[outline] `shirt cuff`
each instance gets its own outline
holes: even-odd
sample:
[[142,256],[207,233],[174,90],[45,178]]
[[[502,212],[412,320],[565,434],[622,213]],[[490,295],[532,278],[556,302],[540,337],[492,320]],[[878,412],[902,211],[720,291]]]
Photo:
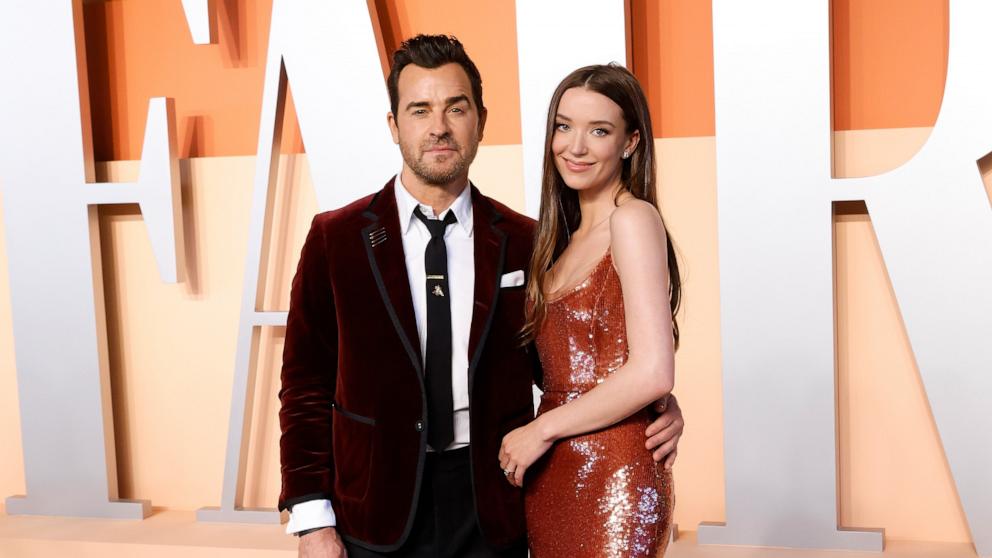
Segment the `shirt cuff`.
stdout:
[[324,499],[316,499],[303,502],[293,505],[290,511],[290,517],[286,529],[286,534],[293,534],[307,529],[311,529],[319,527],[336,526],[336,517],[332,508],[330,500]]

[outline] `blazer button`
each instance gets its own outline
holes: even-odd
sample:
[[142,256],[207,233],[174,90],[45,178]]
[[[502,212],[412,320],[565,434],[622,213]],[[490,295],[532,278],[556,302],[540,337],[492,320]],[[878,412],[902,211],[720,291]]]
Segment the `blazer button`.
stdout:
[[419,420],[415,422],[415,430],[418,432],[422,432],[424,428],[424,424],[423,421]]

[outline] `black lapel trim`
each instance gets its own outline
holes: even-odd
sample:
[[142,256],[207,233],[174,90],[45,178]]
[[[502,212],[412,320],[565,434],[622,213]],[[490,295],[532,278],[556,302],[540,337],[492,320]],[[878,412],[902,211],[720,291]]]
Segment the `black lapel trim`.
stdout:
[[499,240],[499,255],[495,271],[495,286],[493,296],[488,311],[488,315],[474,354],[471,359],[469,367],[469,388],[471,393],[475,371],[482,354],[483,349],[490,330],[494,316],[500,292],[500,281],[503,270],[505,259],[507,240],[505,232],[495,226],[495,222],[502,216],[497,213],[494,216],[491,226],[492,230]]
[[[488,315],[474,354],[471,358],[468,371],[469,411],[471,417],[471,409],[474,396],[474,376],[494,318],[500,291],[500,281],[504,266],[507,243],[507,234],[495,225],[503,216],[480,194],[480,199],[487,204],[492,214],[490,225],[493,232],[499,240],[499,254],[495,271],[494,283],[495,287],[488,311]],[[475,480],[475,459],[470,450],[470,469],[472,477],[472,496],[474,504],[473,508],[480,531],[485,538],[485,531],[479,513],[479,503]],[[480,253],[474,256],[479,257]]]
[[365,247],[367,258],[378,289],[392,323],[407,353],[411,363],[417,372],[423,388],[423,372],[417,350],[413,346],[400,321],[393,305],[386,287],[374,253],[370,233],[377,228],[378,216],[368,210],[362,215],[374,221],[361,230],[362,241]]
[[379,216],[371,210],[381,194],[393,184],[391,180],[386,188],[375,195],[362,215],[373,221],[361,230],[362,241],[365,247],[368,261],[378,289],[394,327],[416,371],[420,387],[424,427],[420,436],[418,462],[414,484],[414,490],[406,524],[402,533],[396,543],[389,545],[377,545],[343,534],[341,538],[374,552],[391,552],[401,548],[408,538],[413,526],[418,507],[426,456],[427,436],[429,427],[426,415],[427,403],[423,372],[418,353],[413,347],[400,322],[386,288],[374,254],[370,233],[378,226]]

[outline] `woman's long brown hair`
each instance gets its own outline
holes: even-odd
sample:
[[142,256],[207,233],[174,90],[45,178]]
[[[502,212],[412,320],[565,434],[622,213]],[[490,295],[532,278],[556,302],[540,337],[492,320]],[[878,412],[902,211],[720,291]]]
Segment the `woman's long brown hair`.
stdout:
[[[520,335],[526,341],[532,340],[540,329],[546,314],[544,286],[546,275],[568,244],[570,236],[580,225],[581,217],[577,192],[565,184],[554,163],[554,155],[551,150],[558,109],[563,92],[575,87],[582,87],[608,97],[622,109],[628,135],[639,130],[640,140],[632,155],[622,162],[621,178],[622,188],[618,194],[627,191],[637,198],[649,202],[657,208],[655,151],[650,116],[646,98],[637,80],[627,69],[615,64],[588,66],[575,70],[560,83],[552,96],[547,119],[540,210],[532,257],[529,266],[529,281],[526,288],[530,303],[527,307],[525,324]],[[679,309],[681,294],[681,282],[676,256],[670,235],[666,234],[669,275],[669,297],[673,323],[674,344],[677,350],[679,343],[679,331],[675,316]]]

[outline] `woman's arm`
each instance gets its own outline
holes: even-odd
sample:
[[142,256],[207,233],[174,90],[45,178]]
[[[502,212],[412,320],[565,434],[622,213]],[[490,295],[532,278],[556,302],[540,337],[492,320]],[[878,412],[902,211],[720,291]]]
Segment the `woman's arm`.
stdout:
[[508,434],[504,439],[499,458],[504,470],[515,471],[509,478],[516,485],[521,485],[525,470],[557,440],[607,427],[620,421],[668,394],[674,385],[674,352],[671,311],[668,290],[668,275],[666,234],[658,211],[646,201],[633,200],[618,208],[611,217],[611,243],[614,264],[620,278],[624,300],[626,329],[629,354],[627,361],[606,380],[578,398],[542,415],[531,423]]

